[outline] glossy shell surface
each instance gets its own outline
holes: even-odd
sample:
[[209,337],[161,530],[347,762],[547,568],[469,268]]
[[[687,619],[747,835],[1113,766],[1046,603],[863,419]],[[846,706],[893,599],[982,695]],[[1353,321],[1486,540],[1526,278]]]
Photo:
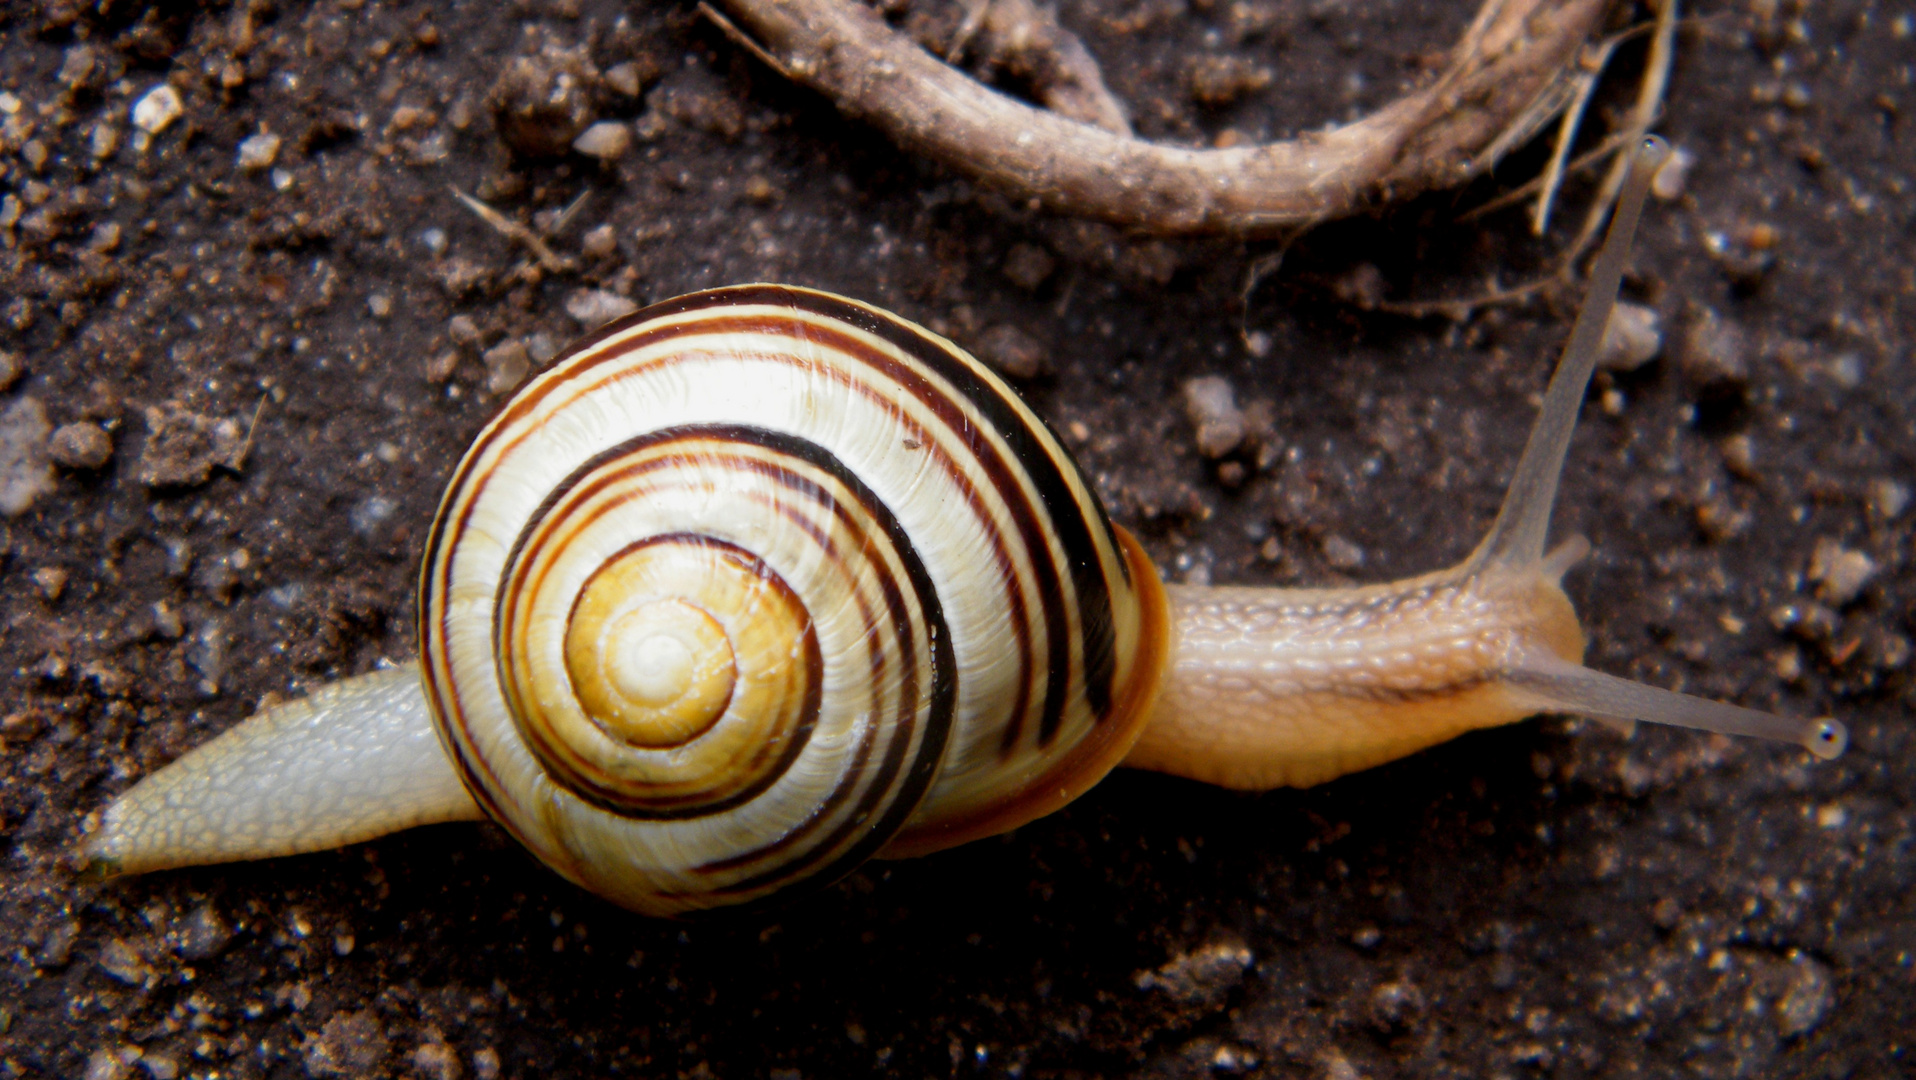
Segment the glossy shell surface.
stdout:
[[482,807],[556,870],[627,906],[656,914],[751,901],[800,881],[829,882],[873,855],[924,852],[1017,826],[1074,798],[1124,756],[1147,712],[1165,659],[1163,590],[1133,541],[1109,522],[1060,444],[1007,386],[954,344],[884,311],[828,294],[776,286],[747,286],[690,295],[643,310],[576,344],[507,403],[464,457],[441,505],[421,573],[420,633],[430,701],[447,748]]

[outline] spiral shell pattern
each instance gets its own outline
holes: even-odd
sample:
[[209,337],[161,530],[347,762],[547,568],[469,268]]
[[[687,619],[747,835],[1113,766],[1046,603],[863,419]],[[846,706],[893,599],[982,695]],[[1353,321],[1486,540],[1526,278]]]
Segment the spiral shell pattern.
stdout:
[[577,343],[506,405],[461,461],[435,522],[421,576],[420,635],[430,701],[449,752],[481,806],[556,870],[628,907],[657,914],[752,901],[798,881],[830,882],[875,854],[917,854],[1016,826],[1075,797],[1124,756],[1147,712],[1166,659],[1163,589],[1133,540],[1110,523],[1061,446],[1015,394],[957,346],[890,313],[829,294],[778,286],[745,286],[690,295],[646,309]]

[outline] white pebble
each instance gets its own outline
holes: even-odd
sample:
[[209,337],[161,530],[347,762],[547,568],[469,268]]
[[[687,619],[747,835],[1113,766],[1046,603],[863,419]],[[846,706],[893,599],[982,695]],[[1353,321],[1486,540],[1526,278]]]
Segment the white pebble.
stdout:
[[47,454],[47,443],[52,430],[41,403],[33,397],[22,397],[0,412],[0,514],[11,518],[25,512],[40,496],[54,489],[53,473]]
[[621,122],[601,121],[590,126],[573,141],[573,149],[582,154],[609,162],[623,157],[631,147],[634,138],[629,127]]
[[183,104],[177,92],[169,85],[163,83],[150,91],[135,104],[132,115],[135,126],[150,134],[157,134],[163,131],[183,114]]
[[1205,376],[1188,380],[1181,386],[1186,415],[1196,430],[1196,442],[1201,453],[1208,458],[1222,457],[1235,449],[1243,440],[1245,433],[1245,416],[1235,403],[1233,386],[1223,376]]
[[1807,571],[1809,579],[1818,583],[1818,596],[1831,606],[1841,608],[1854,600],[1877,574],[1879,566],[1863,552],[1847,548],[1829,537],[1817,540]]
[[1634,371],[1661,353],[1663,345],[1659,314],[1654,308],[1634,303],[1618,301],[1606,326],[1599,350],[1598,367],[1615,372]]
[[237,151],[236,164],[239,169],[246,172],[256,172],[269,168],[274,164],[281,146],[281,140],[279,136],[268,133],[260,133],[249,137],[240,143]]
[[591,329],[635,311],[638,306],[631,300],[605,290],[595,289],[581,289],[572,293],[565,302],[566,311],[585,328]]
[[486,392],[495,396],[509,392],[523,382],[530,370],[531,360],[526,342],[514,339],[503,342],[484,352],[482,357],[487,369]]

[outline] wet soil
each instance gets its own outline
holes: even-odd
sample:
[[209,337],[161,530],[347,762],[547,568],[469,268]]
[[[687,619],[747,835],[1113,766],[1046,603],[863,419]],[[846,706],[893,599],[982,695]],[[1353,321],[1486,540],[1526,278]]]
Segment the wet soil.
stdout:
[[[1549,719],[1483,733],[1317,789],[1244,795],[1122,770],[1066,811],[1002,838],[916,861],[877,864],[785,908],[674,924],[637,919],[563,883],[489,826],[442,826],[328,854],[85,885],[70,872],[70,845],[114,793],[278,696],[410,654],[413,566],[442,482],[523,352],[534,363],[584,327],[566,309],[587,288],[641,303],[728,282],[775,278],[873,300],[969,343],[1039,349],[1048,372],[1019,383],[1174,580],[1294,584],[1387,579],[1458,559],[1489,523],[1573,307],[1568,294],[1450,322],[1365,313],[1350,300],[1461,297],[1540,274],[1581,215],[1589,184],[1573,182],[1551,238],[1533,241],[1520,208],[1457,225],[1456,211],[1536,172],[1542,148],[1515,156],[1489,182],[1306,235],[1271,266],[1272,243],[1149,240],[1045,218],[910,157],[757,65],[682,3],[259,3],[235,6],[48,3],[0,10],[0,313],[1,424],[38,449],[49,427],[94,424],[112,453],[84,428],[53,439],[61,467],[4,464],[48,489],[0,526],[0,1076],[1264,1077],[1901,1077],[1916,1071],[1916,815],[1909,721],[1916,420],[1911,15],[1887,3],[1704,3],[1687,15],[1662,131],[1696,160],[1681,195],[1652,205],[1626,293],[1663,317],[1665,356],[1595,388],[1566,473],[1557,530],[1588,534],[1597,552],[1569,578],[1600,669],[1793,713],[1842,715],[1854,745],[1832,765],[1788,747]],[[1468,13],[1384,2],[1074,0],[1062,7],[1152,138],[1276,137],[1355,114],[1426,75]],[[618,160],[514,158],[486,103],[509,59],[538,54],[583,74],[579,118],[636,121],[637,142]],[[1220,465],[1199,455],[1178,388],[1194,375],[1224,375],[1269,431]],[[545,233],[568,268],[548,271],[458,203],[454,187]],[[1194,104],[1196,69],[1236,72],[1237,102]]]

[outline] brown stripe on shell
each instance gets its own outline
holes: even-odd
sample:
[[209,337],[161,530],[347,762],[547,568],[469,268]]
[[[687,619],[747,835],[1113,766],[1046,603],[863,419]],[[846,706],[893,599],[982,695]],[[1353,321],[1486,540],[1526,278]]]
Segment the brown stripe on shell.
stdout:
[[[761,314],[746,316],[718,312],[698,322],[658,327],[619,343],[617,348],[593,357],[561,364],[526,389],[476,442],[461,465],[456,485],[508,426],[507,421],[524,419],[550,394],[569,388],[570,396],[552,406],[555,410],[605,384],[639,377],[698,358],[694,352],[668,353],[591,384],[577,385],[585,374],[676,337],[753,333],[829,345],[841,355],[906,386],[982,464],[987,465],[1004,510],[1019,530],[1034,583],[1045,607],[1049,660],[1039,665],[1032,657],[1030,621],[1018,572],[994,518],[982,510],[983,503],[965,470],[923,429],[902,415],[895,415],[935,457],[942,472],[958,486],[992,544],[992,551],[1010,608],[1020,667],[1015,683],[1018,694],[1006,722],[1019,729],[1029,708],[1028,695],[1037,676],[1046,679],[1046,702],[1039,729],[1056,734],[1074,667],[1069,615],[1042,521],[1038,520],[1028,494],[989,442],[977,436],[974,425],[944,394],[909,367],[847,335],[802,320]],[[892,405],[881,391],[836,369],[809,368],[882,407]],[[461,513],[457,531],[461,534],[485,484],[482,478]],[[1004,738],[1002,749],[1007,757],[1019,742],[1016,729]],[[528,435],[520,433],[499,448],[503,458]],[[1007,490],[1018,495],[1017,503],[1005,498]],[[449,559],[441,576],[451,573]],[[772,353],[758,359],[778,359]]]

